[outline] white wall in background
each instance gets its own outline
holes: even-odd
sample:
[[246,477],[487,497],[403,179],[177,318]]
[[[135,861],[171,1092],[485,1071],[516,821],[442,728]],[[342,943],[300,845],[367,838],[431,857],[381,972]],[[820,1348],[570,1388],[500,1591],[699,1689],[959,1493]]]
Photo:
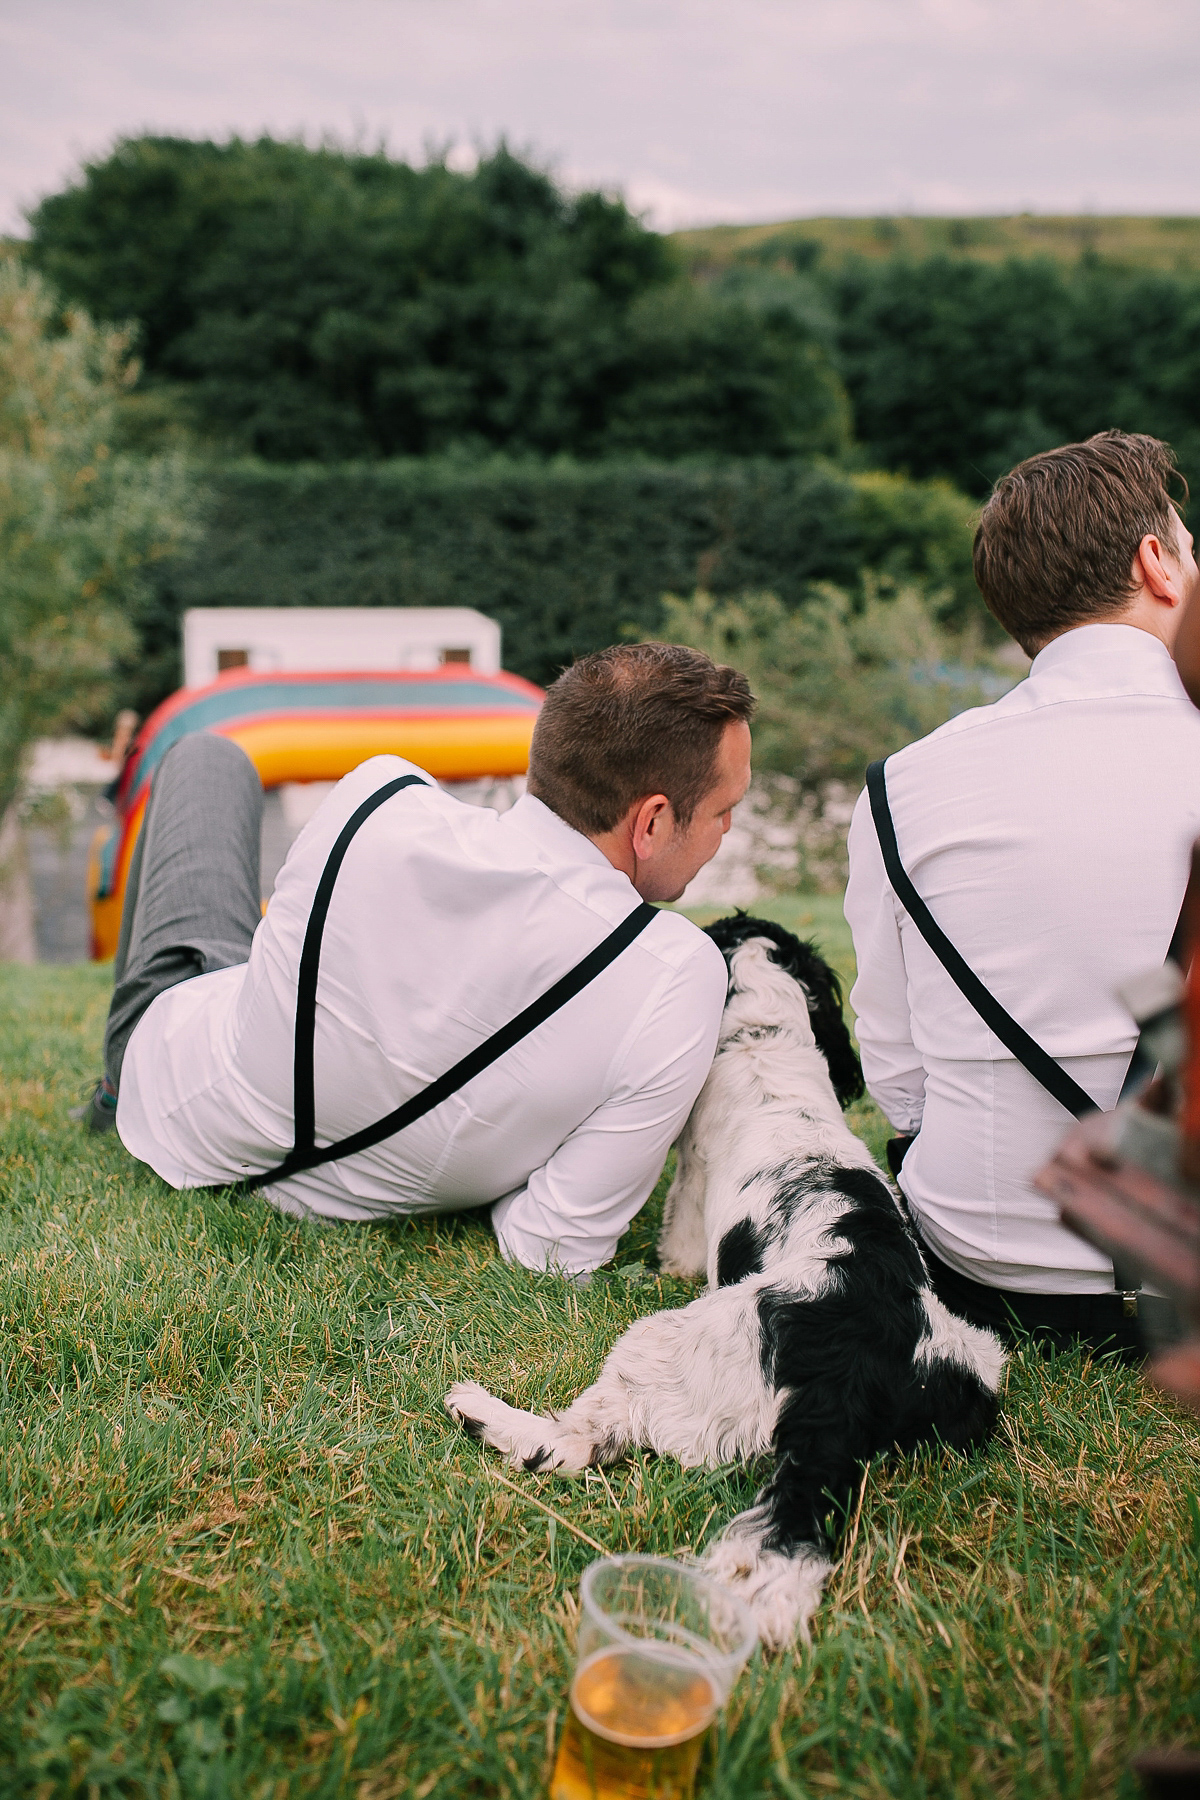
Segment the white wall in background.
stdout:
[[434,670],[443,665],[465,664],[481,674],[500,672],[501,634],[499,624],[471,608],[346,607],[320,608],[192,608],[183,615],[184,685],[190,687],[204,686],[229,668],[246,667],[254,671],[294,670],[299,671]]

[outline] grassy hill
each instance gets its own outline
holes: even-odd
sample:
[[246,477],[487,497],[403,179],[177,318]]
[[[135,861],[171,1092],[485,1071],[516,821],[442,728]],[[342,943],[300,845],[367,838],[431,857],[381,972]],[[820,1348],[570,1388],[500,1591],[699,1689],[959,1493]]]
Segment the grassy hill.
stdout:
[[879,260],[901,255],[915,260],[937,254],[996,262],[1011,257],[1043,256],[1068,264],[1087,252],[1131,266],[1170,271],[1200,271],[1200,217],[1165,217],[1021,214],[1014,216],[951,218],[941,217],[813,218],[766,224],[718,226],[677,232],[672,238],[694,273],[718,269],[739,261],[789,262],[796,266],[835,266],[855,256]]

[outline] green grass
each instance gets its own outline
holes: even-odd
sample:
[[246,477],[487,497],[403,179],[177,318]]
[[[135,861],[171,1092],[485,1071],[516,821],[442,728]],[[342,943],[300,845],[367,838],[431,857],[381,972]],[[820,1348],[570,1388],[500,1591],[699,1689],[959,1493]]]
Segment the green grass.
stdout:
[[[217,1797],[535,1795],[542,1793],[569,1676],[574,1593],[594,1547],[668,1552],[704,1543],[755,1489],[756,1471],[688,1471],[645,1455],[575,1485],[508,1472],[450,1425],[440,1398],[455,1376],[478,1376],[524,1404],[562,1403],[593,1376],[615,1335],[644,1310],[683,1302],[693,1289],[653,1273],[656,1199],[622,1243],[615,1266],[583,1290],[503,1266],[480,1220],[322,1231],[210,1193],[176,1194],[130,1161],[116,1141],[84,1138],[64,1112],[95,1065],[108,987],[101,969],[0,969],[0,1437],[0,1795]],[[751,1665],[709,1754],[705,1783],[713,1796],[1133,1794],[1124,1763],[1140,1745],[1197,1738],[1197,1429],[1127,1371],[1069,1356],[1046,1362],[1022,1353],[1011,1363],[1001,1433],[975,1460],[936,1455],[868,1471],[810,1653]],[[817,936],[846,970],[849,947],[834,902],[786,899],[769,910]]]

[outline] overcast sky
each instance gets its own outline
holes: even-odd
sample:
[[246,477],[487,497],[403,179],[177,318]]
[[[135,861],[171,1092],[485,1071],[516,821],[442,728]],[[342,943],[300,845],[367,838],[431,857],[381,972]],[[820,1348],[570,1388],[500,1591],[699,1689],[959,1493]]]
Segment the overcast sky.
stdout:
[[271,133],[385,142],[392,153],[419,157],[430,140],[469,148],[502,135],[553,163],[570,183],[618,188],[657,225],[775,219],[819,213],[1066,211],[1200,213],[1200,7],[1195,0],[0,0],[0,230],[22,230],[21,209],[63,183],[83,159],[102,154],[117,135],[149,130],[195,136]]

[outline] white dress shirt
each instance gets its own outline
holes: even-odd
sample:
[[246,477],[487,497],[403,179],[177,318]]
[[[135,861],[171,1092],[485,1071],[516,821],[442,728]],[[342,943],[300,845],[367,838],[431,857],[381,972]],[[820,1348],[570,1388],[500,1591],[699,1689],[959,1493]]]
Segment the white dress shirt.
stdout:
[[[1105,1110],[1115,1104],[1137,1036],[1134,1022],[1113,991],[1130,976],[1163,963],[1180,909],[1192,842],[1200,832],[1200,715],[1189,703],[1165,645],[1137,627],[1098,624],[1067,631],[1036,656],[1027,679],[993,705],[969,711],[888,759],[887,783],[901,860],[917,891],[968,965],[1017,1020]],[[900,1133],[920,1132],[899,1178],[925,1239],[942,1261],[982,1283],[1024,1292],[1112,1292],[1111,1262],[1060,1224],[1055,1206],[1030,1181],[1072,1124],[1069,1116],[992,1035],[920,936],[889,886],[865,792],[851,822],[845,913],[854,938],[859,974],[851,996],[868,1090]]]
[[[492,1221],[504,1256],[530,1266],[579,1273],[601,1265],[650,1193],[711,1065],[728,982],[724,960],[709,938],[679,913],[662,912],[589,987],[456,1094],[392,1139],[274,1185],[267,1197],[284,1210],[355,1220],[459,1210],[493,1202]],[[380,806],[353,838],[337,880],[324,933],[318,991],[315,1067],[317,1142],[332,1143],[384,1116],[508,1022],[602,941],[639,903],[633,886],[592,843],[530,795],[503,814],[461,803],[434,786],[407,788]],[[125,1146],[176,1188],[227,1182],[278,1164],[293,1141],[293,1040],[298,962],[316,886],[338,832],[365,797],[414,766],[390,755],[368,760],[339,784],[295,842],[244,965],[188,980],[156,998],[130,1038],[121,1079],[116,1125]]]

